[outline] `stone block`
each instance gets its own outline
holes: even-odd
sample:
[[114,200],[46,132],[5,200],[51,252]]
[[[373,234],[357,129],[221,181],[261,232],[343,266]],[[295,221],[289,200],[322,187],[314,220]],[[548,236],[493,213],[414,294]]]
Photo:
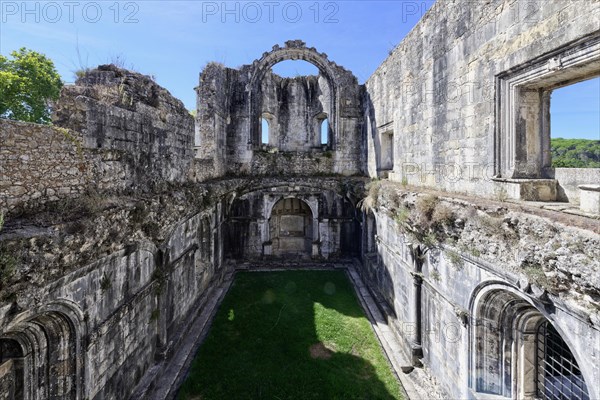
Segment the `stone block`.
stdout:
[[591,184],[587,185],[579,185],[580,197],[580,209],[583,211],[596,214],[600,214],[600,184]]
[[495,195],[499,200],[508,199],[526,201],[536,201],[549,202],[556,201],[557,197],[557,181],[553,179],[493,179],[496,183],[496,190]]

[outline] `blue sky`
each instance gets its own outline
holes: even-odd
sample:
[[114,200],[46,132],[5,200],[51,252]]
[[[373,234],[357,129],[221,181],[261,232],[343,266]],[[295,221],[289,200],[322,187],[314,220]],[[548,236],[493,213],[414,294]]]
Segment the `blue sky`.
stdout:
[[596,78],[558,89],[552,93],[551,102],[551,136],[553,137],[589,139],[600,140],[600,78]]
[[[64,81],[73,82],[75,71],[83,67],[93,67],[119,59],[128,67],[156,77],[157,82],[183,101],[188,109],[194,109],[196,101],[194,89],[198,82],[198,75],[208,61],[217,61],[234,68],[249,63],[276,44],[282,45],[286,40],[299,39],[329,55],[330,59],[351,70],[363,84],[432,4],[433,0],[343,1],[148,1],[102,1],[74,0],[63,2],[0,0],[0,53],[5,55],[23,46],[44,53],[53,60]],[[556,91],[552,98],[552,136],[600,139],[600,79]],[[305,68],[297,63],[281,63],[274,67],[276,72],[291,75],[309,73],[315,68]]]
[[433,2],[429,1],[255,1],[132,1],[128,2],[73,0],[74,6],[65,6],[63,1],[49,2],[28,2],[0,0],[0,53],[5,54],[23,46],[42,52],[51,58],[65,81],[74,81],[73,72],[81,67],[94,67],[120,57],[125,59],[125,65],[146,74],[153,74],[159,83],[184,102],[188,108],[195,108],[195,95],[193,88],[197,85],[199,73],[208,61],[217,61],[233,68],[250,63],[277,44],[283,45],[286,40],[299,39],[329,55],[330,59],[353,71],[361,83],[365,81],[412,28]]

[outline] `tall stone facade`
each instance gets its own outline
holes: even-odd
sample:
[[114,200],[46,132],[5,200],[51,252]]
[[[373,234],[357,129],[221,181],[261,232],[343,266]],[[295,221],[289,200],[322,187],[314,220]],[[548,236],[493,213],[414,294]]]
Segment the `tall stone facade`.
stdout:
[[[551,90],[598,75],[599,64],[598,3],[589,1],[485,1],[479,2],[441,1],[436,3],[366,82],[366,135],[368,142],[368,167],[370,176],[376,176],[377,169],[391,169],[390,179],[399,182],[404,180],[412,185],[432,187],[490,197],[500,191],[506,191],[510,197],[528,200],[555,200],[564,190],[576,197],[577,189],[568,170],[553,171],[550,167],[550,132],[549,103]],[[393,166],[383,166],[379,152],[393,154]],[[535,186],[527,178],[535,178]],[[599,177],[592,174],[588,180]]]
[[[597,1],[438,1],[366,82],[364,136],[367,142],[367,168],[370,177],[388,177],[372,194],[374,211],[363,219],[363,256],[359,268],[382,303],[391,325],[404,344],[407,362],[425,366],[440,385],[444,398],[599,398],[600,327],[598,309],[599,262],[597,219],[570,217],[529,207],[523,202],[520,211],[504,201],[508,199],[578,202],[582,184],[597,184],[599,170],[556,169],[550,168],[550,104],[552,90],[600,75],[599,19],[600,5]],[[558,361],[551,356],[558,347],[566,356]]]
[[[496,0],[478,2],[438,1],[363,86],[350,72],[298,39],[277,45],[250,64],[234,69],[210,62],[200,75],[196,121],[172,95],[147,77],[111,66],[100,66],[63,90],[51,127],[0,120],[0,209],[6,216],[0,235],[0,399],[121,399],[160,392],[155,380],[192,332],[194,319],[207,309],[237,266],[323,262],[350,265],[363,279],[384,315],[379,324],[387,324],[400,345],[393,348],[408,381],[424,374],[431,379],[431,392],[442,398],[552,398],[553,389],[567,398],[600,399],[600,234],[596,216],[588,212],[563,213],[566,206],[537,200],[579,201],[581,184],[597,184],[599,170],[551,169],[548,154],[549,105],[551,90],[598,74],[600,58],[599,3],[592,1],[537,0],[533,1]],[[283,60],[305,60],[317,66],[319,75],[283,79],[270,69]],[[328,128],[324,136],[320,129],[326,119]]]
[[[233,69],[211,62],[201,74],[198,89],[198,110],[196,124],[198,145],[196,158],[208,161],[219,174],[283,174],[290,175],[339,174],[348,176],[363,174],[361,155],[364,151],[361,135],[362,113],[362,96],[361,88],[353,74],[328,59],[327,55],[306,47],[304,41],[287,41],[285,47],[275,46],[252,64]],[[272,65],[285,60],[304,60],[314,64],[320,70],[319,77],[281,78],[270,71]],[[318,134],[319,122],[326,118],[329,122],[329,133],[326,144],[322,145]],[[268,120],[270,137],[266,145],[261,144],[261,118]],[[265,170],[262,166],[278,163],[273,158],[280,160],[291,158],[295,162],[285,163],[285,169]]]
[[0,242],[0,399],[127,399],[135,386],[152,365],[170,355],[187,333],[190,315],[205,304],[229,270],[223,265],[224,215],[221,199],[230,189],[227,185],[185,186],[192,159],[193,118],[179,101],[147,77],[111,66],[101,66],[62,91],[55,116],[56,126],[41,126],[0,120],[2,141],[2,211],[7,212]]

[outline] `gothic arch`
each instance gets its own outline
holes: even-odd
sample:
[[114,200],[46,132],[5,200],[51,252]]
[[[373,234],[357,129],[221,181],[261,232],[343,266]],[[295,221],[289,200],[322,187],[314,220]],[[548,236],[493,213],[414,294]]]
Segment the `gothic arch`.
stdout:
[[318,202],[314,200],[307,199],[300,195],[291,195],[287,196],[281,195],[275,198],[266,205],[265,214],[267,220],[271,218],[274,207],[281,201],[287,199],[297,199],[307,204],[311,211],[314,218],[318,218],[319,213],[318,212]]
[[299,40],[294,40],[285,42],[285,47],[282,48],[278,45],[273,46],[272,52],[265,52],[260,59],[254,61],[252,65],[251,78],[245,90],[252,91],[262,80],[267,72],[277,63],[288,60],[304,60],[316,66],[324,76],[335,88],[337,85],[336,76],[333,63],[329,61],[326,54],[317,52],[315,47],[307,48],[304,42]]
[[329,61],[326,54],[317,52],[314,47],[307,48],[304,42],[300,40],[286,41],[283,48],[278,45],[273,46],[272,51],[264,53],[260,59],[254,61],[251,67],[250,76],[250,80],[246,86],[249,102],[249,110],[250,126],[249,143],[256,147],[261,145],[260,130],[260,118],[263,112],[261,108],[261,100],[260,85],[267,72],[277,63],[288,60],[301,60],[306,61],[316,66],[328,83],[331,95],[330,114],[328,117],[330,134],[330,146],[335,149],[335,134],[338,123],[339,96],[338,91],[339,83],[337,78],[336,71],[337,65]]
[[[591,379],[579,367],[585,365],[577,361],[581,359],[574,349],[568,345],[569,337],[545,310],[543,306],[522,294],[517,288],[500,281],[488,281],[480,284],[474,291],[470,299],[469,310],[472,317],[469,336],[469,346],[471,350],[469,358],[469,385],[476,397],[494,395],[513,399],[524,398],[558,398],[546,396],[546,386],[540,384],[552,379],[561,379],[566,384],[557,390],[573,390],[576,382],[581,385],[582,399],[589,399],[586,384]],[[560,338],[561,347],[561,358],[557,361],[567,360],[573,367],[567,374],[548,377],[544,361],[539,355],[540,331],[541,326],[550,326]],[[569,393],[564,394],[569,398]]]

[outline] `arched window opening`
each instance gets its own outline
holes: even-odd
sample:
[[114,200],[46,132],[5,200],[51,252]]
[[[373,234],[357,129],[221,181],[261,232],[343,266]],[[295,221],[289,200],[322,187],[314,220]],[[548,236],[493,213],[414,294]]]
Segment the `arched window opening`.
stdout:
[[480,322],[473,327],[473,358],[471,362],[471,384],[475,391],[482,394],[481,398],[491,395],[502,396],[507,398],[553,400],[589,400],[590,396],[582,374],[574,355],[565,341],[547,318],[534,306],[512,290],[490,288],[476,298],[473,309],[475,318]]
[[0,338],[0,364],[10,359],[21,357],[23,356],[22,352],[21,347],[16,340],[10,339]]
[[586,385],[578,365],[573,355],[567,345],[553,326],[548,321],[544,321],[539,327],[537,331],[537,397],[546,400],[557,400],[566,399],[589,400],[589,396]]
[[329,142],[329,123],[327,118],[325,118],[321,121],[320,128],[320,143],[323,145],[327,145]]
[[264,146],[269,144],[269,122],[266,118],[262,118],[261,121],[261,142]]
[[23,381],[24,365],[22,348],[16,340],[5,338],[0,338],[0,381],[1,385],[6,392],[5,395],[10,399],[18,399],[24,397]]

